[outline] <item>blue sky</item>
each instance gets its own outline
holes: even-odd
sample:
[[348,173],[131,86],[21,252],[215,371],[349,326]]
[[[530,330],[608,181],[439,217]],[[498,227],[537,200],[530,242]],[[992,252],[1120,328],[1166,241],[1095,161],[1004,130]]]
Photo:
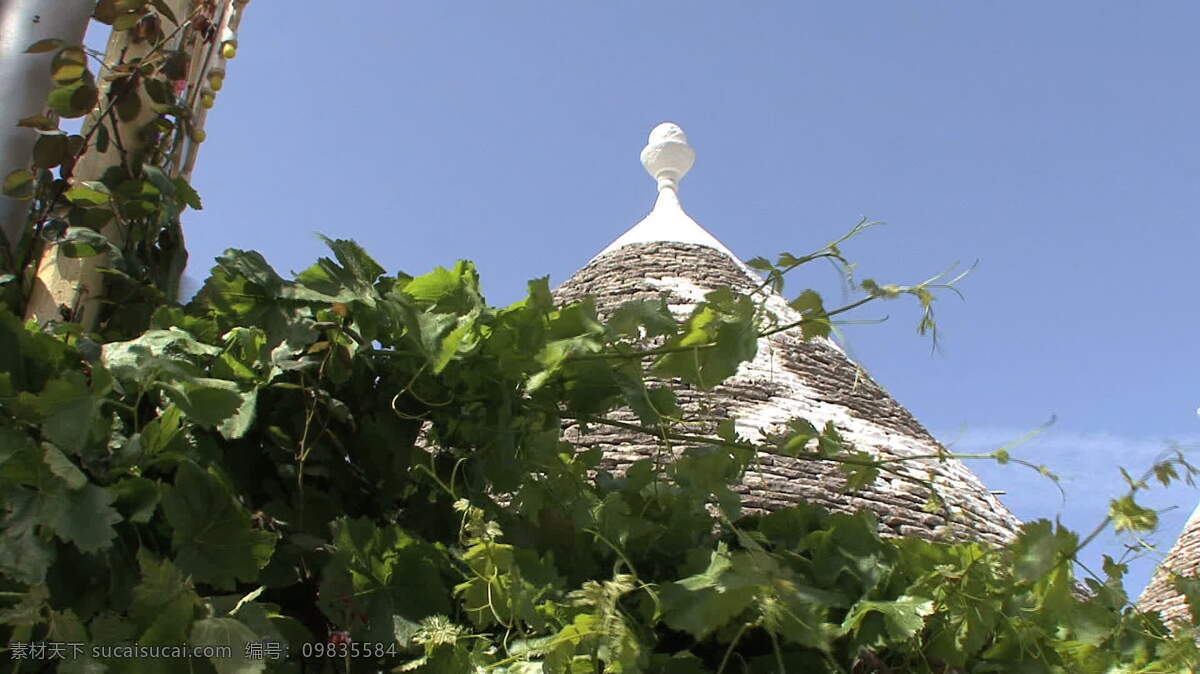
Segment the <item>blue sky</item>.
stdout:
[[[1198,3],[1089,3],[910,2],[781,3],[583,2],[340,3],[335,10],[297,9],[318,3],[254,2],[247,8],[237,56],[212,112],[194,181],[207,207],[185,220],[194,276],[203,276],[213,257],[228,247],[258,249],[281,271],[302,270],[324,251],[313,232],[356,239],[390,269],[418,273],[463,257],[477,262],[493,304],[518,300],[527,279],[548,274],[556,285],[649,211],[655,193],[637,158],[649,129],[662,120],[681,123],[699,156],[680,193],[689,213],[743,258],[817,249],[864,217],[887,222],[846,246],[864,278],[915,283],[957,261],[979,266],[961,285],[967,302],[948,296],[939,302],[943,348],[932,356],[913,305],[867,306],[853,317],[888,322],[844,327],[850,353],[942,440],[963,451],[990,451],[1057,416],[1049,432],[1013,452],[1063,474],[1067,502],[1044,479],[1017,467],[973,466],[1022,518],[1055,517],[1085,532],[1105,515],[1106,499],[1122,489],[1117,466],[1143,471],[1169,440],[1200,447],[1196,281],[1200,96],[1196,84]],[[1197,491],[1183,488],[1150,496],[1165,512],[1159,542],[1169,545],[1198,499]],[[841,300],[835,275],[823,267],[802,271],[790,291],[813,287]],[[1129,589],[1139,591],[1151,565],[1136,564]],[[1110,536],[1087,555],[1120,549]]]

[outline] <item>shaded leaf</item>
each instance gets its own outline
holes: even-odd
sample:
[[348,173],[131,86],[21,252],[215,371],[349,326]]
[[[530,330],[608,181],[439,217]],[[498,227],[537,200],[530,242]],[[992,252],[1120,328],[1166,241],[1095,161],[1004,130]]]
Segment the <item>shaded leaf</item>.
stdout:
[[35,42],[25,49],[24,53],[29,54],[36,54],[49,52],[59,48],[64,44],[63,40],[56,38],[46,38]]
[[175,484],[167,489],[162,501],[163,511],[174,530],[172,544],[177,553],[176,564],[185,572],[197,579],[223,589],[232,589],[238,580],[248,582],[254,580],[270,558],[275,546],[276,535],[254,527],[250,515],[234,496],[228,484],[213,470],[205,471],[191,462],[183,462],[176,473]]
[[109,203],[111,196],[109,188],[99,181],[80,181],[65,193],[65,197],[73,203],[94,206],[99,206]]
[[37,129],[43,131],[54,131],[58,129],[57,123],[49,117],[41,115],[36,115],[23,118],[18,122],[17,126],[21,127]]
[[28,199],[33,196],[34,186],[34,176],[32,172],[27,169],[18,169],[9,173],[5,178],[3,184],[3,194],[10,197],[18,199]]
[[210,657],[209,659],[219,674],[251,674],[264,671],[267,662],[262,659],[248,659],[246,655],[246,643],[259,640],[258,635],[238,619],[227,617],[215,617],[197,621],[193,624],[189,642],[196,647],[214,647],[219,652],[226,649],[231,653],[231,657]]

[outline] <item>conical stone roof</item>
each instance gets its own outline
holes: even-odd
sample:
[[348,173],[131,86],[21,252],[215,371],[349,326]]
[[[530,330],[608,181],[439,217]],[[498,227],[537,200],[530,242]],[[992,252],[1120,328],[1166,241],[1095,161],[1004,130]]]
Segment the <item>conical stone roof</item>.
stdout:
[[1189,518],[1181,534],[1164,560],[1156,570],[1150,582],[1138,600],[1138,609],[1147,612],[1158,612],[1168,624],[1178,622],[1191,622],[1192,618],[1185,599],[1172,585],[1173,574],[1193,578],[1200,577],[1200,506],[1198,506]]
[[[679,382],[672,383],[686,419],[712,425],[731,416],[741,437],[754,441],[780,429],[785,422],[801,416],[819,428],[831,421],[854,447],[882,458],[937,454],[940,447],[927,430],[828,339],[804,340],[798,328],[760,339],[757,355],[724,383],[707,392],[696,391]],[[653,131],[641,160],[659,184],[659,196],[651,215],[624,234],[554,291],[563,303],[592,296],[601,315],[606,315],[627,300],[666,297],[672,311],[685,316],[711,290],[725,286],[750,295],[764,281],[683,211],[677,196],[678,182],[691,167],[694,155],[681,129],[673,124],[662,124]],[[877,512],[884,534],[945,539],[971,539],[1003,544],[1012,539],[1020,523],[963,463],[954,459],[901,462],[892,467],[915,477],[932,478],[950,513],[929,511],[930,494],[922,485],[885,475],[867,488],[850,494],[843,493],[844,477],[832,465],[763,452],[745,474],[739,490],[747,509],[773,510],[808,501],[842,513],[867,508]],[[602,446],[608,466],[616,469],[659,452],[655,440],[623,429],[593,426],[584,435],[575,430],[569,437],[580,447]],[[783,325],[801,318],[780,295],[768,291],[766,307]],[[636,421],[632,412],[618,419]]]

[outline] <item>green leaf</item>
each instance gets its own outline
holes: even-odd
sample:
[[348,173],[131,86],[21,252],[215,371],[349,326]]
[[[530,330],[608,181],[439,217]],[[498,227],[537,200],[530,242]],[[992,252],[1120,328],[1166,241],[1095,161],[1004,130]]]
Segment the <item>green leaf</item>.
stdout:
[[[470,571],[468,580],[456,586],[454,592],[461,600],[473,623],[481,627],[520,622],[535,630],[545,629],[545,616],[536,609],[540,603],[558,594],[561,590],[562,580],[557,576],[554,567],[532,550],[517,548],[511,545],[483,540],[474,544],[460,558]],[[481,519],[476,522],[476,535],[495,537],[499,529]]]
[[95,106],[98,100],[99,92],[95,85],[91,81],[90,73],[85,73],[85,77],[75,82],[58,87],[51,91],[47,101],[48,107],[58,115],[65,118],[77,118],[88,114]]
[[753,269],[764,272],[770,272],[775,270],[775,265],[765,258],[760,256],[756,256],[745,263]]
[[133,599],[128,612],[139,632],[139,643],[150,645],[177,645],[185,642],[196,611],[200,603],[190,580],[169,560],[158,560],[144,546],[136,553],[142,580],[133,590]]
[[358,244],[347,240],[333,240],[321,237],[335,254],[337,262],[321,257],[317,263],[297,275],[295,279],[298,287],[290,290],[290,296],[300,299],[327,302],[351,303],[357,301],[373,308],[379,296],[373,284],[385,272]]
[[1153,531],[1158,525],[1158,513],[1152,509],[1142,506],[1136,502],[1130,493],[1120,498],[1110,501],[1109,517],[1112,519],[1114,528],[1117,532],[1124,531]]
[[818,293],[812,290],[806,290],[788,305],[793,309],[802,314],[803,318],[801,325],[802,336],[806,339],[811,339],[815,337],[828,337],[832,331],[832,324],[823,305],[822,299]]
[[107,186],[97,181],[79,181],[63,195],[74,204],[80,204],[90,206],[101,206],[106,204],[110,201],[111,195]]
[[643,424],[651,427],[663,422],[668,419],[678,419],[681,415],[681,410],[677,402],[675,393],[670,387],[660,386],[655,388],[646,388],[640,387],[632,389],[626,393],[626,399],[631,409],[636,413]]
[[195,210],[202,210],[202,203],[199,195],[186,180],[181,177],[174,177],[172,181],[176,197],[185,204]]
[[1009,550],[1013,558],[1013,572],[1018,578],[1029,581],[1037,581],[1047,574],[1053,567],[1075,552],[1077,537],[1072,533],[1060,527],[1053,527],[1049,520],[1042,519],[1024,524],[1020,536],[1010,545]]
[[934,602],[929,599],[904,595],[893,601],[881,601],[861,600],[854,605],[845,617],[841,627],[842,631],[848,633],[860,630],[863,626],[864,620],[872,613],[877,613],[883,616],[883,623],[886,633],[886,639],[881,641],[869,640],[862,645],[873,646],[900,643],[911,638],[924,627],[925,619],[933,612]]
[[210,647],[226,649],[233,654],[229,657],[213,657],[209,658],[219,674],[252,674],[264,671],[267,662],[262,659],[249,659],[245,657],[247,643],[260,639],[256,633],[237,619],[226,617],[215,617],[196,621],[192,628],[190,642],[194,647]]
[[121,11],[118,9],[116,0],[100,0],[93,12],[93,18],[102,23],[111,26]]
[[63,132],[41,133],[33,146],[33,167],[49,169],[59,165],[67,159],[69,152],[67,135]]
[[[55,670],[64,674],[98,674],[107,670],[106,666],[94,659],[88,647],[96,641],[88,636],[88,630],[74,611],[69,609],[64,611],[51,611],[49,616],[50,632],[48,636],[55,642],[69,644],[64,660]],[[74,652],[74,647],[82,647],[79,653]]]
[[111,505],[115,498],[106,490],[94,484],[87,484],[80,489],[69,491],[66,487],[53,491],[43,491],[40,495],[45,504],[42,516],[43,521],[61,540],[72,543],[82,552],[95,552],[109,547],[116,535],[113,525],[121,521],[122,517]]
[[65,237],[59,240],[59,249],[64,256],[71,258],[83,258],[92,257],[104,253],[118,252],[104,235],[95,230],[81,227],[71,229]]
[[51,380],[37,397],[35,405],[43,416],[42,430],[44,437],[68,453],[78,453],[83,449],[95,427],[94,423],[103,401],[90,390],[80,374],[71,372],[65,374],[64,378]]
[[21,626],[32,626],[44,621],[43,613],[49,608],[48,600],[50,595],[47,585],[36,584],[29,587],[25,593],[16,604],[0,611],[0,625]]
[[42,115],[37,115],[26,117],[19,120],[17,126],[27,128],[31,128],[43,131],[56,131],[58,128],[56,121],[49,117]]
[[135,523],[146,523],[150,521],[161,499],[160,485],[156,482],[142,477],[132,476],[123,478],[108,488],[115,498],[119,510],[125,513],[126,519]]
[[378,527],[366,519],[344,519],[337,521],[334,542],[336,553],[324,569],[319,606],[332,621],[341,622],[346,614],[358,613],[363,619],[351,626],[355,639],[385,643],[393,641],[394,615],[410,621],[418,621],[432,615],[450,613],[449,592],[441,578],[441,554],[432,546],[419,540],[395,525]]
[[113,24],[113,31],[127,31],[135,27],[141,20],[144,14],[137,12],[118,15]]
[[871,463],[876,459],[869,453],[864,451],[843,452],[839,455],[855,463],[838,462],[837,467],[846,478],[845,491],[849,493],[860,491],[871,485],[880,476],[880,467]]
[[636,339],[675,334],[678,326],[665,301],[661,298],[653,300],[632,300],[622,303],[611,315],[608,321],[608,328],[618,334]]
[[789,302],[789,306],[793,309],[802,314],[809,315],[820,315],[825,313],[822,298],[816,291],[810,289],[804,291],[795,299]]
[[903,292],[899,285],[891,284],[881,285],[872,279],[868,279],[861,282],[861,288],[873,297],[878,297],[887,299],[891,299],[897,297]]
[[219,424],[217,428],[221,435],[228,440],[235,440],[244,436],[250,429],[256,416],[257,402],[259,387],[254,387],[248,391],[240,393],[240,403],[235,412]]
[[404,286],[404,292],[421,302],[437,303],[454,296],[459,292],[461,285],[461,275],[440,266],[427,274],[413,279]]
[[53,79],[60,85],[79,81],[87,71],[86,55],[82,47],[69,47],[61,50],[54,56],[51,66]]
[[[237,383],[222,379],[204,378],[196,378],[163,385],[169,397],[190,420],[205,428],[212,428],[229,422],[227,427],[230,433],[243,432],[252,419],[254,404],[251,400],[256,394],[252,391],[244,394]],[[231,420],[234,415],[243,415],[237,420]]]
[[150,0],[150,4],[154,7],[156,11],[169,20],[172,24],[179,25],[179,22],[169,5],[163,0]]
[[57,557],[55,547],[37,531],[41,518],[37,496],[32,490],[22,488],[16,491],[8,490],[0,514],[0,572],[16,581],[29,585],[36,585],[44,582],[47,570]]
[[34,176],[32,172],[27,169],[18,169],[11,172],[5,177],[2,190],[4,195],[18,199],[28,199],[33,196],[34,188]]
[[1180,477],[1173,463],[1169,461],[1165,461],[1154,464],[1153,469],[1154,477],[1163,485],[1168,487],[1173,480],[1178,481]]
[[58,49],[64,44],[63,40],[56,38],[47,38],[36,41],[28,47],[23,53],[30,54],[36,54],[49,52]]
[[110,91],[121,92],[116,97],[114,102],[117,118],[123,122],[133,122],[142,111],[142,102],[138,91],[132,83],[131,75],[112,82]]
[[181,463],[176,473],[174,486],[168,488],[162,502],[163,511],[174,530],[172,544],[177,553],[176,565],[199,581],[208,583],[222,589],[232,589],[238,581],[250,582],[257,578],[259,570],[269,561],[275,546],[276,535],[254,527],[249,512],[238,502],[226,481],[213,468],[206,472],[192,462]]
[[747,297],[709,293],[705,302],[697,306],[688,320],[681,335],[666,342],[665,347],[679,350],[662,356],[653,367],[656,375],[667,377],[678,377],[703,389],[710,389],[734,374],[741,363],[753,359],[758,347],[758,335],[750,320],[754,309]]
[[81,488],[88,483],[88,477],[60,450],[50,443],[44,443],[43,446],[45,462],[49,468],[50,472],[64,481],[69,489],[74,490]]
[[711,554],[708,567],[704,572],[661,586],[660,593],[664,622],[672,628],[690,633],[697,639],[703,639],[712,632],[724,626],[757,601],[754,590],[755,580],[736,573],[727,547],[722,542]]

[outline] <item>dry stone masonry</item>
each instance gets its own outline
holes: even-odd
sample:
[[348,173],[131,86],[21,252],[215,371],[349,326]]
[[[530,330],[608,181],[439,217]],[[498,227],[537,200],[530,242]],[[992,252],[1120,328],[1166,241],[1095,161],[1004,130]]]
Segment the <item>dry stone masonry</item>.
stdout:
[[1167,624],[1178,622],[1191,622],[1191,616],[1185,598],[1174,589],[1172,581],[1174,575],[1193,578],[1200,577],[1200,505],[1193,512],[1176,542],[1154,575],[1138,601],[1138,609],[1147,612],[1159,612]]
[[[742,365],[736,375],[714,389],[703,393],[672,381],[686,421],[711,430],[719,421],[733,417],[739,436],[756,442],[794,418],[803,417],[819,428],[831,421],[854,447],[880,458],[938,454],[942,449],[924,427],[828,339],[804,340],[798,328],[761,339],[755,359]],[[554,292],[561,303],[592,296],[600,313],[605,316],[626,300],[665,297],[673,312],[685,316],[708,291],[724,286],[765,299],[765,308],[781,325],[800,319],[781,296],[762,286],[762,280],[682,210],[677,196],[678,182],[690,168],[695,157],[681,129],[671,123],[656,127],[642,156],[644,165],[659,184],[659,196],[652,214],[615,241]],[[954,459],[925,459],[895,464],[895,468],[912,476],[932,479],[949,510],[929,511],[930,495],[923,486],[885,474],[867,488],[851,494],[843,493],[844,479],[834,465],[762,452],[738,487],[745,506],[752,510],[772,510],[808,501],[842,513],[867,508],[877,513],[884,534],[960,540],[969,539],[1004,544],[1013,538],[1020,523],[963,463]],[[592,426],[585,435],[572,428],[568,437],[580,447],[603,447],[608,467],[617,469],[662,451],[654,439],[618,428]],[[627,412],[616,419],[632,422],[637,418]]]

